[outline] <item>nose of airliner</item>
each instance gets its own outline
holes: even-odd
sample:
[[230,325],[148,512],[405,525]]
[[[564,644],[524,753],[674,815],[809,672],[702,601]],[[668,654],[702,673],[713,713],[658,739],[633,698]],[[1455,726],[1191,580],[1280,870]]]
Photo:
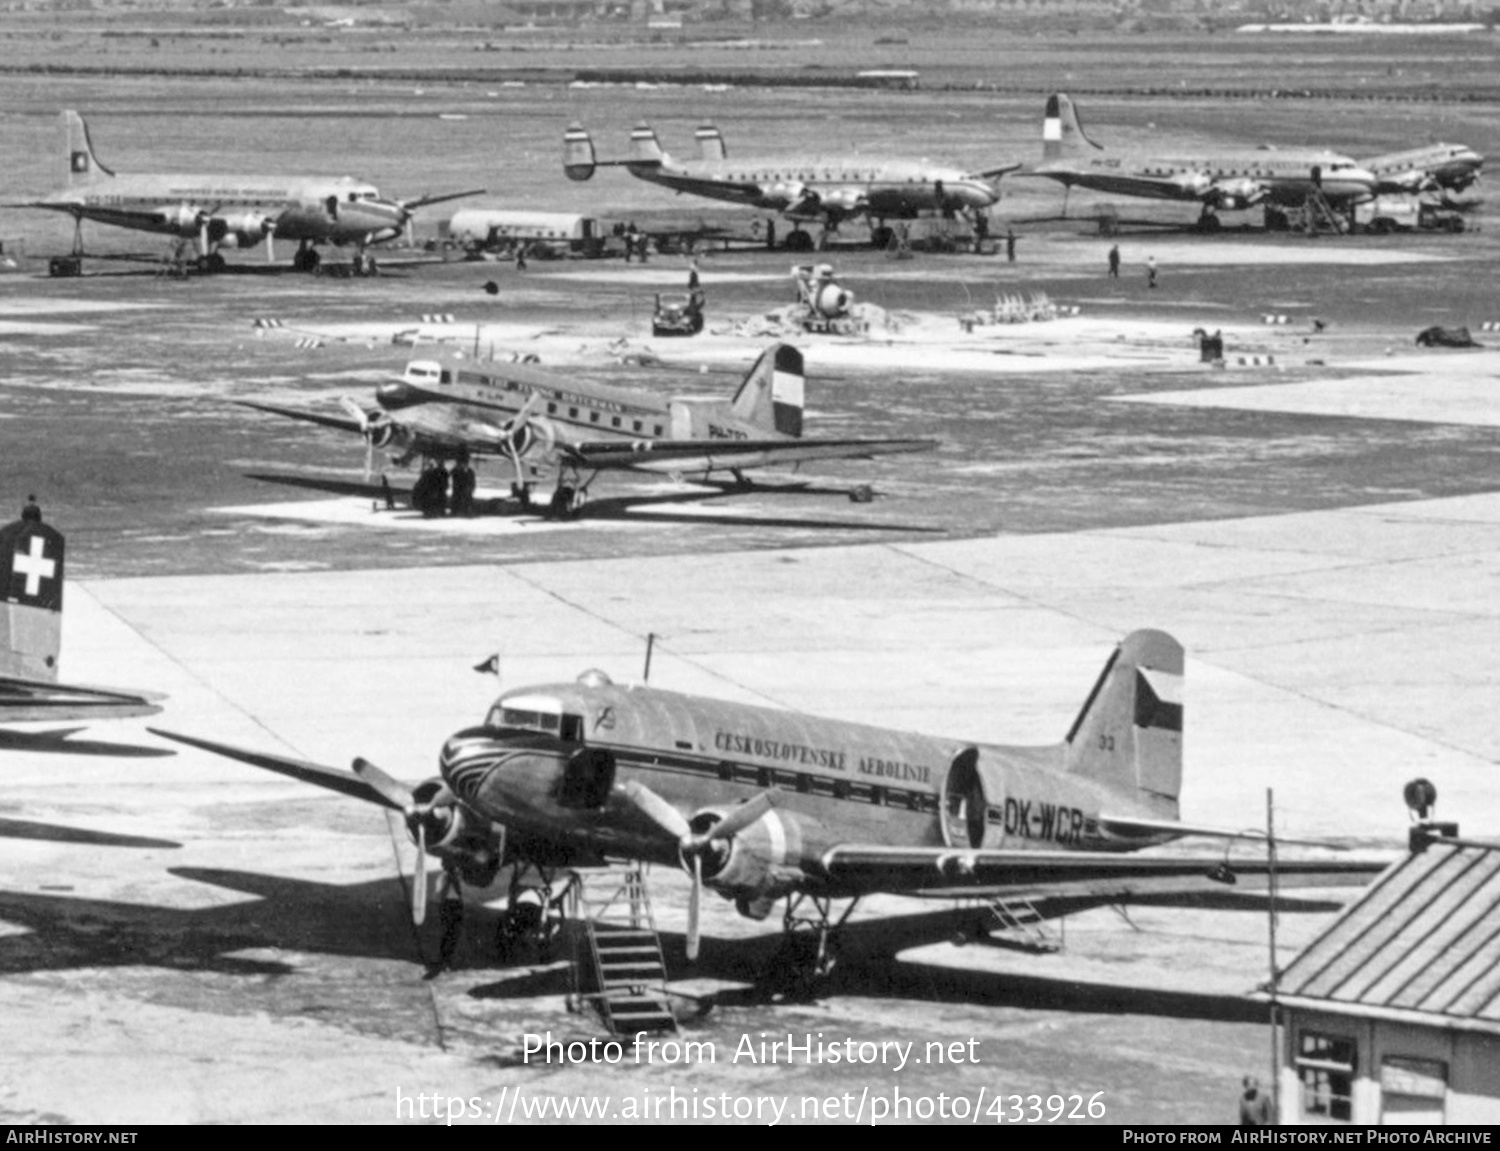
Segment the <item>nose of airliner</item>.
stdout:
[[375,394],[378,405],[385,411],[396,411],[421,402],[422,396],[418,389],[403,381],[388,381],[377,386]]

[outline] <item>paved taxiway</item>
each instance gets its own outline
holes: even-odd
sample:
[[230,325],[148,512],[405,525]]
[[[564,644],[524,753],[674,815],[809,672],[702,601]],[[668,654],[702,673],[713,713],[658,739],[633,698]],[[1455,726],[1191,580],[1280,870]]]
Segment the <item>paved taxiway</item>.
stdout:
[[[66,476],[38,448],[25,473],[63,489],[49,506],[72,540],[63,669],[69,680],[144,686],[170,694],[163,726],[339,765],[358,753],[413,781],[431,773],[441,739],[480,718],[497,685],[470,667],[499,650],[505,686],[570,677],[595,665],[626,681],[639,675],[647,632],[661,636],[651,678],[660,686],[981,740],[1052,742],[1065,731],[1112,644],[1134,626],[1167,627],[1188,647],[1185,818],[1256,827],[1273,786],[1283,833],[1339,836],[1372,853],[1396,850],[1405,827],[1399,787],[1418,773],[1438,783],[1441,811],[1478,835],[1498,827],[1491,690],[1500,672],[1500,497],[1481,399],[1495,368],[1491,352],[1381,355],[1410,318],[1335,313],[1334,334],[1310,335],[1311,300],[1355,267],[1404,271],[1411,249],[1325,245],[1323,271],[1235,244],[1242,267],[1173,262],[1161,300],[1084,269],[1100,243],[1065,237],[1026,249],[1056,261],[1017,272],[970,259],[903,270],[886,303],[920,316],[909,343],[818,342],[815,362],[848,371],[815,401],[869,435],[943,420],[956,445],[877,481],[897,493],[868,514],[912,522],[942,516],[951,539],[908,534],[818,548],[768,532],[716,535],[712,554],[682,525],[430,523],[319,498],[291,505],[242,477],[268,458],[303,468],[358,465],[358,447],[251,424],[204,399],[265,392],[306,400],[362,387],[393,365],[388,333],[424,312],[472,306],[476,270],[430,269],[359,287],[244,278],[193,285],[199,310],[180,308],[182,286],[122,278],[24,286],[52,304],[0,309],[18,324],[89,323],[90,340],[38,330],[11,332],[13,423],[77,450]],[[1264,921],[1253,915],[1139,910],[1129,924],[1105,910],[1070,921],[1060,957],[934,944],[891,965],[844,971],[817,1005],[770,1003],[749,990],[768,932],[710,900],[704,961],[683,986],[719,1001],[689,1032],[730,1049],[744,1033],[817,1030],[864,1039],[980,1040],[981,1065],[905,1072],[729,1066],[606,1071],[518,1066],[525,1031],[592,1032],[564,1010],[558,973],[491,966],[479,911],[459,970],[426,984],[420,974],[435,941],[407,923],[401,879],[411,853],[376,810],[191,751],[171,755],[136,722],[94,726],[65,742],[5,737],[5,818],[171,840],[178,849],[97,848],[45,838],[4,838],[10,881],[0,886],[0,1120],[390,1120],[398,1090],[496,1098],[507,1086],[550,1095],[699,1088],[749,1094],[844,1090],[1106,1092],[1111,1120],[1214,1121],[1229,1117],[1239,1076],[1267,1057],[1260,1012],[1240,997],[1264,972]],[[955,269],[989,292],[1006,274],[1099,300],[1077,321],[983,334],[1025,356],[1026,370],[952,376],[933,351],[957,334]],[[537,271],[507,321],[556,327],[546,359],[641,322],[632,300]],[[1219,373],[1198,366],[1189,328],[1219,314],[1241,342],[1296,356],[1288,372]],[[289,336],[253,336],[250,315],[296,308],[352,342],[301,352]],[[747,317],[786,290],[779,256],[772,271],[725,283],[714,306]],[[680,952],[685,882],[654,875],[669,951]],[[748,362],[757,343],[722,335],[692,348],[713,366]],[[152,323],[102,305],[129,289],[155,305]],[[1174,487],[1125,465],[1181,456]],[[1259,328],[1257,312],[1296,307],[1297,332]],[[1318,916],[1284,919],[1283,947],[1308,936]],[[1422,265],[1457,282],[1473,267],[1442,256]],[[886,264],[849,259],[873,282]]]

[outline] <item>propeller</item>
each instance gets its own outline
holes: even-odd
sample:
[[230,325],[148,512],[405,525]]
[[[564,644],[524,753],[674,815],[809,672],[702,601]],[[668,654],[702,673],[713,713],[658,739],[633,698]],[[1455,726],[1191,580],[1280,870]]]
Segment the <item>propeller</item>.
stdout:
[[539,392],[532,390],[519,411],[499,429],[501,443],[512,464],[517,484],[525,482],[521,460],[522,448],[517,445],[518,433],[527,426],[540,434],[545,444],[545,451],[550,453],[556,446],[556,433],[551,422],[533,418],[531,413],[544,402]]
[[[357,757],[352,764],[356,775],[380,795],[401,809],[418,848],[412,883],[412,916],[414,924],[420,926],[425,920],[428,893],[427,874],[427,828],[438,812],[449,812],[457,800],[445,784],[429,799],[422,802],[410,788],[365,759]],[[439,826],[444,832],[451,817],[444,815]]]
[[264,224],[267,265],[274,264],[275,260],[274,241],[277,222],[273,219],[267,219]]
[[346,395],[340,398],[340,404],[358,424],[360,432],[366,443],[366,452],[364,474],[365,481],[369,483],[373,475],[373,455],[381,427],[382,413],[371,413],[351,397]]
[[631,802],[658,827],[677,838],[680,856],[692,879],[685,946],[688,962],[697,960],[700,942],[699,920],[703,879],[703,859],[706,854],[719,851],[719,844],[726,843],[766,814],[774,805],[774,791],[764,791],[732,810],[701,833],[694,833],[687,819],[665,799],[637,781],[628,781],[623,788]]

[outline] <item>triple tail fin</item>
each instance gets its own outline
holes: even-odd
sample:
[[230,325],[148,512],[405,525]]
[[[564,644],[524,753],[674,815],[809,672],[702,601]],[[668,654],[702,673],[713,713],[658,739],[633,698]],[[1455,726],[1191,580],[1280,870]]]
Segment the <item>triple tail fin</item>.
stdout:
[[1103,150],[1102,146],[1090,139],[1083,129],[1071,99],[1066,94],[1056,93],[1049,97],[1046,104],[1043,127],[1043,160],[1061,159],[1081,153],[1087,149]]
[[1159,630],[1140,630],[1127,635],[1110,658],[1064,743],[1065,770],[1136,798],[1154,815],[1176,820],[1182,776],[1182,738],[1184,651],[1178,640]]
[[64,577],[64,538],[61,532],[37,519],[24,518],[0,529],[0,675],[56,683],[61,631],[62,596]]
[[648,124],[641,122],[631,132],[632,163],[661,164],[666,157],[655,132]]
[[68,186],[93,183],[102,177],[107,178],[115,176],[114,171],[100,163],[94,153],[87,124],[79,113],[73,110],[65,110],[62,114],[66,139],[68,170]]
[[749,372],[732,400],[732,412],[741,420],[781,434],[798,437],[802,434],[805,393],[804,361],[801,351],[788,344],[777,344],[766,350]]
[[585,181],[591,178],[597,166],[596,155],[591,136],[581,123],[573,122],[566,128],[564,138],[564,171],[567,177],[575,181]]
[[722,135],[717,127],[709,122],[696,129],[695,136],[698,146],[700,159],[704,161],[721,161],[727,159],[727,149]]

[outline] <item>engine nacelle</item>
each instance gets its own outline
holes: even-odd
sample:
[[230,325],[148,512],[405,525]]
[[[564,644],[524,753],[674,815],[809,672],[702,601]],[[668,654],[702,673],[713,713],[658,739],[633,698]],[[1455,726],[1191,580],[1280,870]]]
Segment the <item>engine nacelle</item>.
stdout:
[[175,235],[196,237],[199,233],[203,220],[203,213],[185,203],[175,207],[161,209],[158,215],[162,225]]
[[1179,174],[1173,178],[1173,182],[1187,195],[1200,197],[1206,195],[1213,186],[1213,178],[1204,172],[1194,171]]
[[822,195],[821,203],[824,208],[832,213],[853,214],[860,212],[865,206],[865,192],[859,188],[848,187],[835,190]]
[[262,241],[274,228],[274,223],[268,217],[252,212],[243,212],[222,216],[214,216],[208,220],[208,233],[210,241],[222,247],[244,249],[253,247]]
[[835,283],[830,282],[816,287],[811,302],[814,310],[820,315],[827,318],[837,318],[847,314],[854,300],[853,294]]
[[[504,843],[501,833],[488,823],[475,821],[457,802],[408,816],[408,833],[414,843],[417,838],[417,821],[423,821],[427,850],[445,862],[456,866],[465,882],[485,888],[493,882],[502,863]],[[429,804],[448,788],[441,779],[428,779],[413,789],[413,799],[419,808]]]
[[1215,207],[1224,210],[1240,210],[1248,208],[1258,203],[1265,198],[1267,191],[1266,186],[1250,178],[1240,178],[1221,182],[1213,186],[1212,202]]
[[773,207],[784,211],[793,210],[817,202],[817,196],[801,181],[778,181],[762,188],[762,199],[767,207]]
[[[729,898],[774,899],[796,888],[803,876],[800,866],[803,839],[800,826],[794,815],[773,808],[725,844],[715,844],[720,850],[708,852],[703,859],[704,882]],[[689,824],[696,833],[707,831],[728,813],[722,809],[704,809],[693,816]]]

